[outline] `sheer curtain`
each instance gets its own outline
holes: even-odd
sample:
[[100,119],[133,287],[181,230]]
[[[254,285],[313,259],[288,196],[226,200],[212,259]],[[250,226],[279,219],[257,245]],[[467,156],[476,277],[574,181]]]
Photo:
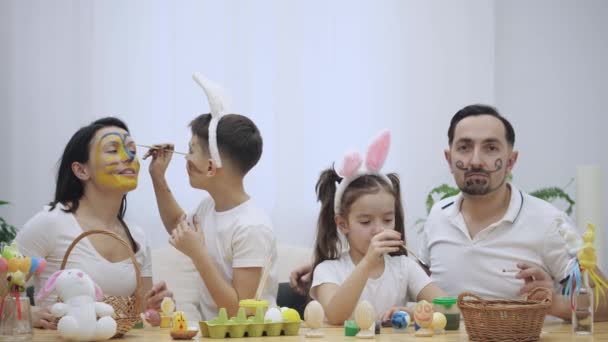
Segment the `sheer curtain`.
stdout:
[[[259,126],[266,142],[262,161],[246,179],[249,192],[273,217],[279,241],[307,246],[313,241],[317,208],[313,189],[320,171],[350,148],[363,150],[372,135],[388,126],[393,132],[393,144],[385,170],[401,174],[410,243],[415,246],[414,220],[425,216],[424,199],[431,187],[452,180],[441,154],[447,143],[446,133],[450,116],[464,105],[477,102],[495,103],[495,63],[497,51],[495,9],[493,1],[345,1],[15,1],[0,1],[0,143],[3,151],[0,172],[0,198],[13,202],[6,219],[20,226],[53,197],[56,163],[66,142],[78,127],[107,114],[124,118],[138,143],[175,142],[177,150],[186,150],[190,134],[187,125],[194,116],[209,110],[203,94],[190,77],[194,71],[201,71],[228,90],[238,111],[251,117]],[[143,161],[139,188],[129,195],[129,218],[145,227],[155,247],[166,243],[167,236],[160,222],[146,166]],[[167,174],[180,205],[191,211],[205,194],[189,187],[182,157],[176,156]],[[521,2],[512,5],[513,15],[501,17],[501,28],[516,24],[516,12],[526,6]],[[522,181],[542,177],[540,172],[518,176]],[[520,128],[527,119],[518,116]],[[508,92],[513,83],[500,91]]]

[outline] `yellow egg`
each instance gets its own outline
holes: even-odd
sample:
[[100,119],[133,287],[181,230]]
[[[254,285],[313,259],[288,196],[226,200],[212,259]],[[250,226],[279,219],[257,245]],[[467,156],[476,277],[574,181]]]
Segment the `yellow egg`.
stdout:
[[291,308],[288,308],[282,311],[282,317],[285,322],[300,322],[301,318],[299,314],[296,310]]
[[433,329],[438,329],[436,330],[444,329],[447,323],[447,321],[446,316],[442,313],[438,312],[434,312],[433,315],[432,325]]
[[31,259],[29,258],[21,258],[19,266],[19,270],[25,274],[27,274],[29,271],[31,267]]
[[17,258],[11,258],[10,260],[9,258],[7,262],[8,266],[8,272],[12,273],[16,272],[21,269],[20,268],[21,263],[19,259]]

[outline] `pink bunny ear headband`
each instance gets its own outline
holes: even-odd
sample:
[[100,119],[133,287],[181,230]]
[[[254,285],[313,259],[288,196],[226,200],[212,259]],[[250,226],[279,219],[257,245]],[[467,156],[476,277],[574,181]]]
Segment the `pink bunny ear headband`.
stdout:
[[366,175],[376,175],[386,180],[388,184],[392,186],[392,183],[388,177],[380,171],[386,159],[390,145],[390,131],[385,130],[374,139],[368,149],[365,161],[365,165],[363,165],[361,157],[357,152],[348,153],[344,157],[340,168],[336,171],[339,176],[343,178],[341,182],[337,184],[337,187],[334,199],[334,213],[340,213],[342,197],[346,189],[351,182],[360,177]]
[[208,144],[211,158],[215,162],[217,167],[221,169],[222,165],[217,142],[217,127],[220,120],[224,114],[229,113],[228,108],[228,101],[222,88],[218,85],[210,81],[199,72],[195,72],[193,75],[193,80],[201,86],[205,93],[209,104],[211,115],[211,120],[209,124],[209,140]]

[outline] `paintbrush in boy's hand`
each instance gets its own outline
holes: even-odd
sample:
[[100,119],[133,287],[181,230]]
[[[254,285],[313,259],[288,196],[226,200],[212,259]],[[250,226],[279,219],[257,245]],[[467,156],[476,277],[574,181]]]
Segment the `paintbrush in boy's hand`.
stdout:
[[167,151],[178,154],[183,155],[187,155],[187,153],[180,152],[168,149],[164,149],[159,147],[146,145],[138,144],[136,144],[136,146],[150,149],[151,150],[162,150]]

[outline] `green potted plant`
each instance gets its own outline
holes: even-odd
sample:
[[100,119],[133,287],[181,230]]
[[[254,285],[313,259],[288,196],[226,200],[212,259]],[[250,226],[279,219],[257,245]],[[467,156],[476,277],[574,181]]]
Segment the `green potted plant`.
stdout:
[[[4,242],[5,243],[7,244],[11,242],[15,238],[16,234],[16,228],[12,225],[8,224],[4,218],[0,216],[0,243]],[[0,200],[0,206],[8,205],[9,203],[10,202]]]
[[[551,203],[557,200],[563,200],[568,206],[564,211],[571,216],[575,202],[564,190],[573,182],[574,178],[573,178],[563,187],[547,187],[536,190],[529,193],[531,195]],[[426,213],[429,214],[431,209],[436,202],[446,198],[454,196],[461,192],[459,189],[444,183],[432,189],[427,196],[426,201]],[[416,221],[415,225],[418,226],[422,224],[426,221],[426,218],[421,218]],[[508,177],[510,182],[512,177]]]

